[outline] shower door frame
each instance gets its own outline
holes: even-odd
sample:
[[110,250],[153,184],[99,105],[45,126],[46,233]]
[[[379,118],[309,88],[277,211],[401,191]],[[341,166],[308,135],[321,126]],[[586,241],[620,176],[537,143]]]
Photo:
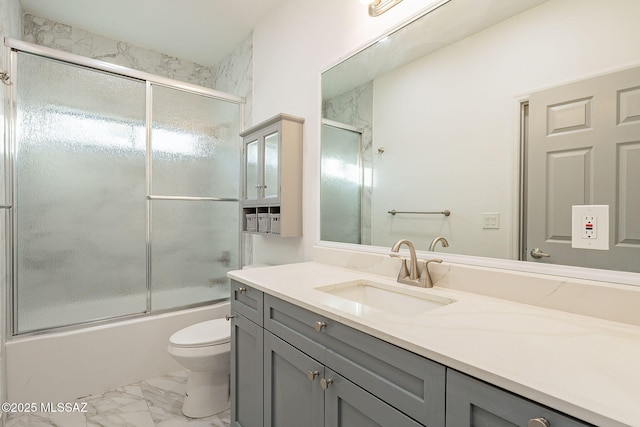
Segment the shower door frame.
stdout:
[[[78,329],[101,324],[105,324],[157,314],[207,305],[213,301],[199,302],[173,308],[152,310],[151,301],[152,296],[151,281],[151,201],[156,200],[238,202],[238,219],[242,209],[238,198],[192,197],[154,195],[150,192],[151,186],[152,85],[162,86],[231,103],[237,104],[239,111],[239,129],[242,130],[245,98],[220,91],[89,58],[41,46],[15,39],[5,38],[5,56],[10,70],[11,82],[5,91],[4,138],[3,169],[2,173],[4,200],[0,200],[0,210],[4,211],[5,225],[5,269],[6,339],[43,334],[52,331],[64,331]],[[17,268],[14,240],[16,231],[16,219],[14,199],[17,190],[14,181],[17,113],[16,108],[17,89],[15,84],[18,80],[17,59],[18,52],[35,55],[45,58],[65,62],[72,65],[117,75],[145,82],[146,96],[145,104],[146,112],[145,184],[146,192],[146,310],[141,313],[134,313],[84,321],[79,323],[44,328],[17,334],[17,321],[18,321],[15,272]],[[242,239],[238,232],[238,250],[237,259],[241,261],[242,251]],[[238,194],[240,194],[240,184],[238,178]]]

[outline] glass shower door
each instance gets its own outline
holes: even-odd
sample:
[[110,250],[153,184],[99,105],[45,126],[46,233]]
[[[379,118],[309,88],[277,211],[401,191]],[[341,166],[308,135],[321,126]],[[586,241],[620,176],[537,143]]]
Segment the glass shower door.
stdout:
[[15,245],[14,276],[14,334],[137,313],[146,312],[146,283],[145,82],[70,65],[63,62],[19,52],[17,56],[18,76],[15,95],[16,111],[16,137],[14,173],[14,241]]
[[152,89],[151,166],[150,198],[151,236],[151,268],[152,310],[165,309],[228,298],[229,288],[226,272],[239,266],[239,186],[241,143],[239,138],[240,108],[238,104],[177,89],[153,84]]
[[359,132],[330,125],[322,124],[321,147],[321,240],[360,244],[362,239],[361,232],[361,216],[363,174],[362,163],[361,136]]

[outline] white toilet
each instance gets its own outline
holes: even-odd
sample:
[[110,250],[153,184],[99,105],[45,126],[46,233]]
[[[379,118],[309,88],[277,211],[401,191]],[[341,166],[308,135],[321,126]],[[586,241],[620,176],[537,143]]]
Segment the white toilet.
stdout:
[[168,352],[175,360],[189,370],[187,386],[182,411],[184,415],[194,418],[206,417],[223,411],[229,408],[230,341],[230,323],[224,319],[216,319],[195,324],[175,332],[169,339]]

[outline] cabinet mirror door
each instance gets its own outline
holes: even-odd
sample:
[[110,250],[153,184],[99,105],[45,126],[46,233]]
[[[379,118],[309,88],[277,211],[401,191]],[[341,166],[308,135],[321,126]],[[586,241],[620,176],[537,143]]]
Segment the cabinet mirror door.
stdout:
[[273,200],[278,198],[279,188],[279,146],[279,133],[276,131],[265,136],[264,141],[264,199]]
[[259,158],[258,141],[254,140],[246,143],[245,170],[245,187],[244,196],[246,200],[258,200],[259,180],[258,182],[259,174]]

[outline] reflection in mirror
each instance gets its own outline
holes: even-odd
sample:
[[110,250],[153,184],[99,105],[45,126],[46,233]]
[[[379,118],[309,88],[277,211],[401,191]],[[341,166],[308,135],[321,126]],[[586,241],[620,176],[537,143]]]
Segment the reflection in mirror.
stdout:
[[362,132],[354,127],[331,121],[323,120],[322,129],[322,143],[321,183],[322,217],[321,228],[321,240],[338,241],[357,244],[370,242],[369,231],[362,232],[368,226],[362,223],[366,216],[362,215],[363,179],[364,172],[362,166]]
[[[528,161],[528,99],[550,88],[564,88],[584,79],[630,69],[631,78],[640,77],[631,67],[640,65],[640,53],[636,40],[640,39],[640,29],[634,17],[640,16],[640,1],[585,2],[578,0],[528,1],[494,0],[452,0],[326,71],[322,76],[323,118],[361,129],[360,189],[351,193],[360,201],[360,243],[388,247],[401,238],[411,238],[417,249],[426,250],[435,237],[444,236],[451,245],[438,251],[487,257],[631,271],[640,271],[640,246],[640,231],[637,226],[640,210],[637,182],[633,171],[640,170],[640,131],[631,125],[640,122],[640,81],[625,81],[612,92],[615,99],[624,99],[629,118],[607,170],[596,171],[591,165],[596,151],[582,157],[582,166],[575,168],[579,157],[562,157],[568,148],[550,149],[565,179],[588,184],[564,188],[553,195],[565,200],[559,214],[553,217],[545,209],[539,212],[543,239],[535,245],[551,257],[532,258],[521,223],[528,209],[520,209],[521,194],[527,195],[528,176],[520,167],[521,153]],[[571,205],[610,204],[610,246],[629,246],[623,261],[595,263],[599,250],[572,249]],[[327,177],[323,169],[321,207],[322,241],[355,242],[343,232],[328,233],[329,224],[341,224],[352,213],[340,213],[331,207],[335,190],[329,190]],[[577,151],[586,150],[581,138],[592,131],[573,127],[587,113],[570,102],[555,119],[565,120]],[[622,184],[627,199],[602,198],[593,192],[605,175],[616,193]],[[322,164],[324,168],[329,144],[337,144],[323,126],[322,143]],[[451,215],[388,214],[392,211],[451,211]],[[535,183],[547,180],[551,171],[540,174],[536,168]],[[571,95],[559,103],[582,99],[596,95]],[[561,257],[559,250],[573,252],[573,257]],[[545,184],[532,192],[549,191]],[[607,28],[597,33],[585,28]],[[559,138],[544,134],[552,143]]]

